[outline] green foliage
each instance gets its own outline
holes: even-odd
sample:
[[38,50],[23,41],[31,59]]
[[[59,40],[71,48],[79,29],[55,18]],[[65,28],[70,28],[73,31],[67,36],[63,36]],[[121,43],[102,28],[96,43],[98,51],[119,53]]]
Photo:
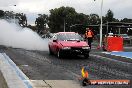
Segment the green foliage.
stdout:
[[[75,31],[75,30],[80,33],[84,33],[85,27],[89,26],[90,25],[97,25],[92,29],[96,30],[100,30],[99,29],[98,25],[100,25],[100,19],[98,14],[95,14],[93,13],[89,15],[83,14],[85,13],[77,13],[73,7],[67,7],[61,6],[63,7],[52,9],[51,8],[50,12],[49,16],[45,14],[38,14],[38,16],[35,21],[36,26],[35,26],[31,29],[37,30],[37,31],[40,35],[45,29],[46,31],[46,25],[48,24],[49,27],[51,32],[57,32],[64,31],[64,23],[65,25],[65,30],[68,31]],[[12,11],[6,11],[0,10],[0,18],[3,18],[9,20],[14,19],[15,16],[15,19],[18,19],[19,24],[24,27],[27,26],[27,19],[25,14],[21,13],[15,13]],[[114,18],[114,13],[109,9],[104,17],[103,15],[102,17],[103,21],[103,25],[104,24],[108,22],[132,22],[132,19],[125,18],[120,21],[118,19]],[[75,25],[77,27],[74,27]],[[74,28],[72,29],[73,26]],[[31,27],[30,25],[29,27]]]
[[61,7],[59,8],[51,9],[50,12],[49,20],[48,24],[51,30],[51,32],[54,32],[63,31],[64,27],[64,20],[66,24],[66,31],[68,31],[70,25],[74,24],[76,19],[75,18],[77,14],[77,13],[74,8],[70,7]]
[[99,22],[99,16],[96,14],[86,15],[82,13],[77,13],[74,8],[70,7],[61,7],[59,8],[51,9],[50,12],[49,20],[48,24],[51,30],[51,32],[56,32],[65,30],[64,29],[64,21],[66,24],[66,31],[70,31],[70,26],[77,24],[87,25],[92,24],[98,24]]
[[48,21],[48,16],[45,14],[38,14],[38,18],[36,18],[35,23],[35,24],[37,28],[37,31],[40,35],[42,32],[42,31],[46,29],[46,25]]
[[113,12],[109,9],[107,12],[106,16],[106,20],[109,22],[112,22],[113,20],[113,16],[114,16]]
[[[16,13],[12,11],[5,11],[4,14],[4,19],[10,21],[13,19],[14,21],[15,19],[16,24],[18,22],[20,26],[25,27],[27,26],[27,18],[25,14],[21,13]],[[19,21],[16,21],[17,20]]]
[[4,11],[2,10],[0,10],[0,18],[3,18],[4,16]]
[[15,15],[15,19],[18,19],[19,22],[17,22],[21,25],[19,26],[26,27],[27,25],[27,18],[25,14],[21,13],[16,13]]
[[120,21],[122,22],[127,22],[132,23],[132,19],[125,18]]
[[114,14],[110,9],[107,11],[107,15],[106,13],[105,18],[103,15],[102,19],[103,17],[103,23],[112,22],[119,22],[119,20],[115,18],[114,19]]
[[14,15],[16,14],[12,11],[5,11],[4,14],[4,19],[9,20],[14,19]]
[[102,19],[103,23],[107,23],[107,21],[106,17],[102,16]]
[[90,17],[89,21],[91,25],[96,25],[100,23],[100,20],[98,15],[96,14],[90,14],[90,16],[88,17]]

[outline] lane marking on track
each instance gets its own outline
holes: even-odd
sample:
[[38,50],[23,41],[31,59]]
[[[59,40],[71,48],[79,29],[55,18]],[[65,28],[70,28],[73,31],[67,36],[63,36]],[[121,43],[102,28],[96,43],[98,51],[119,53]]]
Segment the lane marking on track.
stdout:
[[101,52],[103,53],[112,55],[117,56],[123,57],[127,58],[132,59],[132,52]]
[[[114,59],[103,56],[92,54],[90,54],[91,56],[99,58],[103,60],[103,59],[107,60],[106,59],[110,61],[118,61],[120,63],[124,64],[125,66],[126,62],[124,62]],[[130,64],[132,63],[128,63],[126,64]],[[106,53],[107,53],[107,52],[106,51]]]

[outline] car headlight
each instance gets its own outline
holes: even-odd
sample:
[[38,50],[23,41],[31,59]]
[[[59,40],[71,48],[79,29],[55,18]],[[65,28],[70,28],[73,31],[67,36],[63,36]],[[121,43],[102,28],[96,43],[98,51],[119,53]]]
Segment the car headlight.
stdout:
[[90,49],[90,47],[82,47],[82,49]]
[[71,49],[71,47],[64,47],[61,49]]

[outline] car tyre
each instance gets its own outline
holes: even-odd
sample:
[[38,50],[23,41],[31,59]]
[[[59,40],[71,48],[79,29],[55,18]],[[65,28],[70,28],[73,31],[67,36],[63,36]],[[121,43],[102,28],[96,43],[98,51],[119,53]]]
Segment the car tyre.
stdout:
[[52,53],[50,46],[49,49],[49,54],[52,55],[53,55],[53,51]]
[[89,52],[88,54],[84,54],[84,58],[87,59],[89,58]]
[[62,57],[62,53],[61,50],[58,50],[57,55],[58,58],[61,58]]

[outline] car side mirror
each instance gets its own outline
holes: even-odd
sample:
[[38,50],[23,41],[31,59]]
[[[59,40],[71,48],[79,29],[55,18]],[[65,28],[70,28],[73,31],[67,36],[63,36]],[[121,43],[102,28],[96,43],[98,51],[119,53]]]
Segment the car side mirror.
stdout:
[[53,42],[57,42],[57,40],[53,40]]

